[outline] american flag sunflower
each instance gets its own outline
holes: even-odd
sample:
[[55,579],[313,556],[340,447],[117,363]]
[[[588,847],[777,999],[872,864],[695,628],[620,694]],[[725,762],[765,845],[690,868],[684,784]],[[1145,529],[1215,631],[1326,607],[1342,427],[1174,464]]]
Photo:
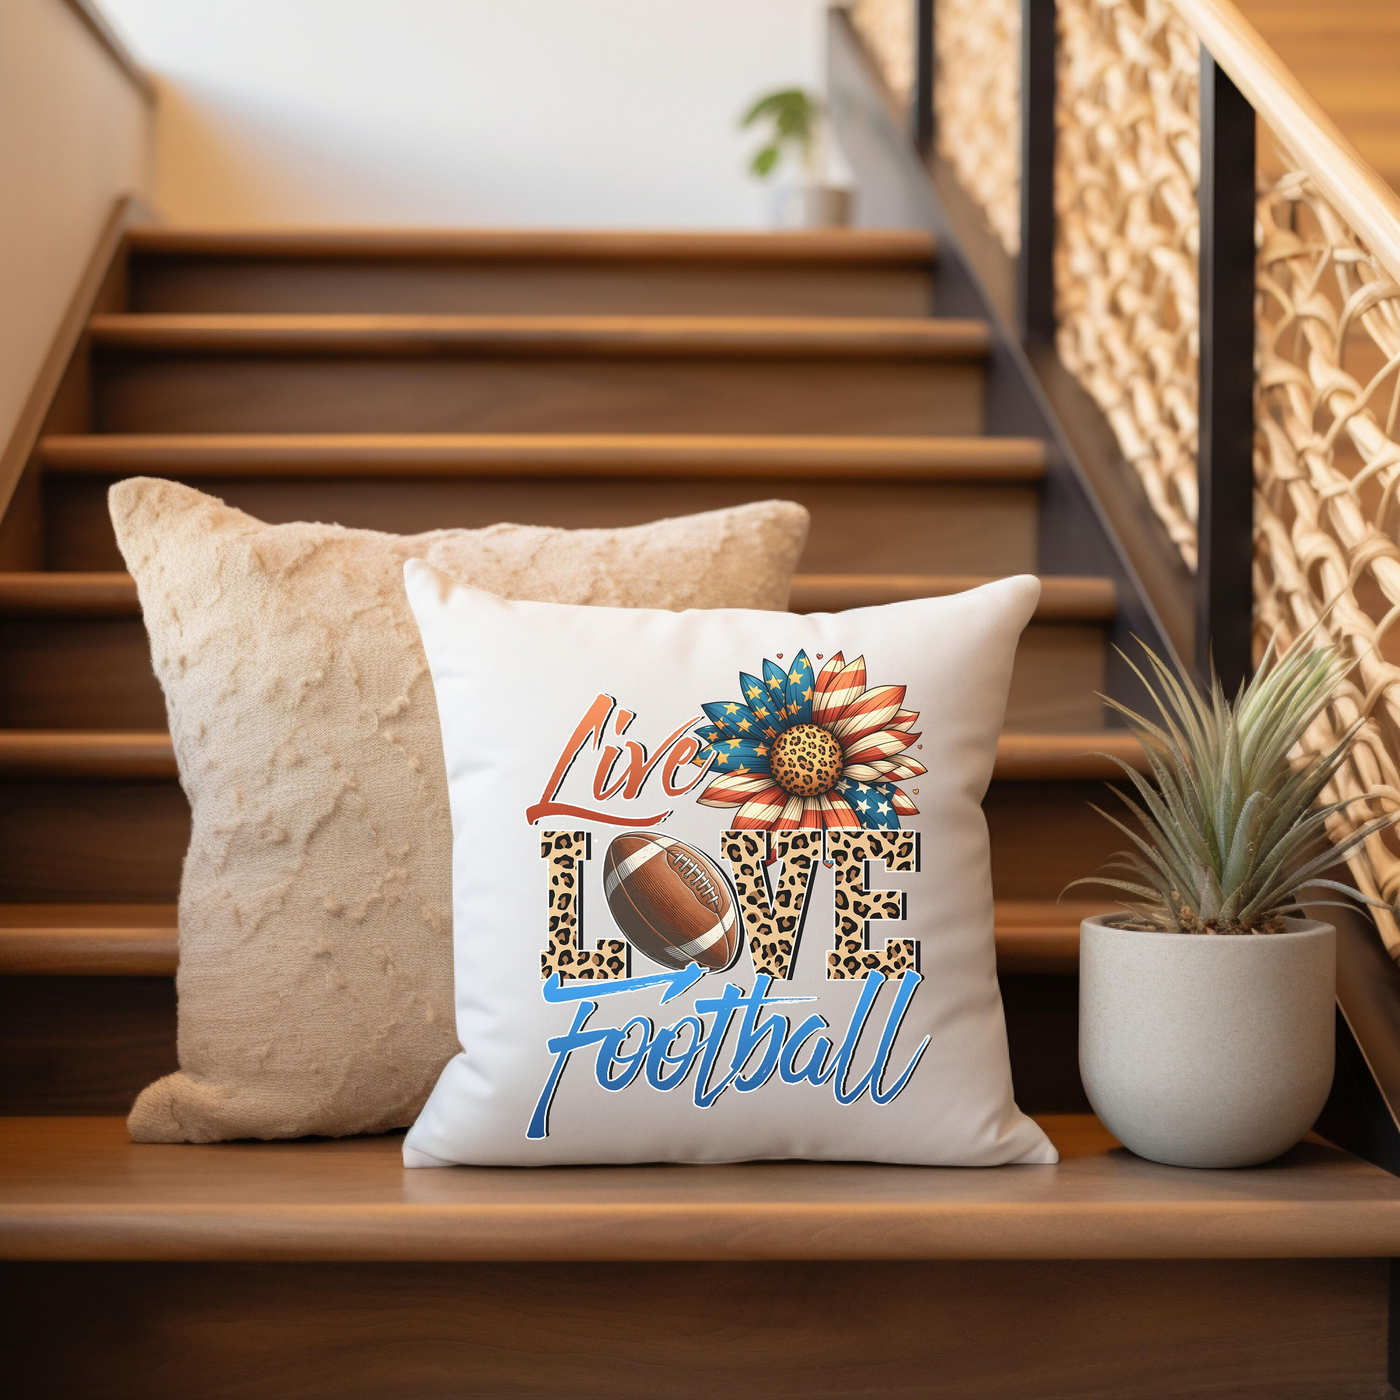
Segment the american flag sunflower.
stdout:
[[889,685],[867,689],[864,657],[848,662],[837,652],[816,673],[804,650],[786,666],[764,659],[761,678],[740,672],[741,700],[706,703],[701,707],[710,722],[695,731],[703,746],[695,762],[709,762],[715,777],[696,799],[702,806],[739,808],[732,822],[733,829],[862,828],[894,829],[919,810],[897,784],[928,771],[906,751],[920,736],[911,730],[919,713],[902,708],[906,687]]

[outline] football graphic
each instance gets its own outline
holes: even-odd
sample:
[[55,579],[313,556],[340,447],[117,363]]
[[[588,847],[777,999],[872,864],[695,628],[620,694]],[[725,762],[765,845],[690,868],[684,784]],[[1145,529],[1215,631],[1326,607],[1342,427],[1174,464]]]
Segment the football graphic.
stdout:
[[683,967],[694,961],[711,972],[725,969],[733,959],[738,947],[734,901],[724,875],[709,857],[685,843],[661,834],[627,833],[613,839],[603,864],[604,892],[613,919],[630,942],[647,957],[667,967]]

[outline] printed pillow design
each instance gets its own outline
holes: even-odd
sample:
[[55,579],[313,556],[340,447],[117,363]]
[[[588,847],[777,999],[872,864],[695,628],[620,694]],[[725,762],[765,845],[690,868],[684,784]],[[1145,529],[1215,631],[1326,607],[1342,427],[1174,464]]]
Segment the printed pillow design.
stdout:
[[980,803],[991,775],[1017,639],[1038,599],[1038,581],[1022,576],[951,597],[811,617],[740,611],[662,613],[509,602],[459,584],[422,561],[408,562],[404,577],[437,692],[453,824],[453,907],[458,1053],[448,1065],[404,1144],[407,1166],[718,1160],[795,1157],[970,1165],[1055,1162],[1054,1146],[1014,1104],[995,963],[988,839]]

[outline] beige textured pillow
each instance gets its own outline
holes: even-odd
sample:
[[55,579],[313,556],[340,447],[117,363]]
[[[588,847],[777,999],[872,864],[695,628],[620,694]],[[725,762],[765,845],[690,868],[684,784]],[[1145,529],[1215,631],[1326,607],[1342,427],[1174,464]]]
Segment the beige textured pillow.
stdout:
[[113,486],[109,503],[119,546],[135,578],[194,824],[180,891],[179,1071],[147,1087],[133,1107],[128,1126],[138,1141],[199,1141],[381,1131],[411,1123],[457,1043],[454,1025],[448,796],[434,691],[401,577],[404,561],[421,557],[459,580],[513,599],[675,609],[725,607],[783,609],[809,520],[802,506],[772,501],[624,529],[572,531],[505,524],[404,537],[321,524],[267,525],[205,494],[169,481],[137,478]]

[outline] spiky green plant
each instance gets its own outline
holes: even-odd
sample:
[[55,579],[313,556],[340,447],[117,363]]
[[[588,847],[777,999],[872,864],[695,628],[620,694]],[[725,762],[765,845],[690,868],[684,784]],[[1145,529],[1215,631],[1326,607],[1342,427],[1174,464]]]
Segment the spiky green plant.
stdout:
[[1329,751],[1296,765],[1288,758],[1309,726],[1330,701],[1350,665],[1331,648],[1311,649],[1304,640],[1278,656],[1271,646],[1259,670],[1230,703],[1213,669],[1209,694],[1183,681],[1144,643],[1151,679],[1129,661],[1161,713],[1160,726],[1113,699],[1103,697],[1139,738],[1148,761],[1150,779],[1116,758],[1136,791],[1136,798],[1111,787],[1143,828],[1141,834],[1096,806],[1136,847],[1116,854],[1102,869],[1127,875],[1125,879],[1099,874],[1072,882],[1115,888],[1134,923],[1151,929],[1224,934],[1277,932],[1281,916],[1297,911],[1302,890],[1323,887],[1357,897],[1357,891],[1322,876],[1369,836],[1396,820],[1388,815],[1372,818],[1334,847],[1325,833],[1327,819],[1351,803],[1314,804],[1355,743],[1360,721]]
[[761,178],[767,177],[776,167],[785,149],[795,149],[810,172],[815,168],[818,157],[818,133],[821,114],[821,101],[800,89],[784,89],[767,95],[754,103],[741,120],[740,126],[745,129],[764,119],[772,120],[772,132],[766,144],[757,151],[750,164],[751,172]]

